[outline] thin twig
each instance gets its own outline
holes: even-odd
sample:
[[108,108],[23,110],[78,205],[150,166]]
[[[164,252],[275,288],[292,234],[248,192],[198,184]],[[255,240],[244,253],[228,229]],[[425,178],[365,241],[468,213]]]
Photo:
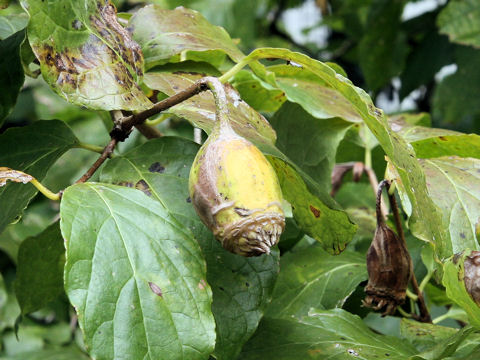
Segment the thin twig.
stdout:
[[135,128],[143,135],[148,139],[158,138],[163,136],[162,132],[161,132],[156,128],[152,126],[142,123],[143,124],[139,124],[135,125]]
[[186,100],[199,93],[208,89],[207,82],[209,81],[204,78],[199,80],[187,88],[157,103],[151,108],[142,112],[130,116],[123,119],[121,123],[121,130],[125,131],[130,129],[134,126],[142,123],[148,118],[172,107]]
[[343,179],[347,172],[353,169],[355,162],[348,162],[346,163],[340,163],[335,165],[332,172],[331,179],[332,188],[330,194],[333,198],[334,197],[342,185],[343,183]]
[[419,288],[418,283],[415,276],[413,272],[413,266],[412,269],[412,273],[411,282],[413,289],[417,294],[418,298],[418,304],[420,312],[420,321],[430,323],[432,322],[432,320],[425,302],[422,291]]
[[205,90],[209,89],[209,85],[215,80],[212,78],[206,77],[199,80],[189,87],[168,98],[157,103],[151,108],[142,112],[124,117],[123,111],[117,110],[110,112],[114,124],[114,128],[110,133],[111,139],[109,143],[103,150],[101,155],[97,160],[76,183],[83,183],[89,180],[97,170],[113,152],[118,142],[124,141],[130,134],[134,126],[148,138],[152,138],[162,136],[159,131],[147,125],[143,124],[146,119],[182,102]]
[[[346,173],[351,169],[353,173],[353,178],[354,182],[358,182],[363,172],[366,172],[370,184],[375,194],[376,193],[379,185],[375,172],[369,167],[365,166],[365,164],[361,162],[347,162],[345,163],[340,163],[335,165],[332,174],[331,181],[332,185],[332,189],[330,195],[334,197],[342,185],[343,179]],[[386,220],[388,212],[386,205],[382,197],[380,197],[380,208],[383,219]]]
[[104,149],[102,153],[98,159],[96,161],[87,171],[76,183],[83,183],[87,181],[92,177],[95,172],[104,162],[113,152],[118,142],[117,138],[112,138],[109,143]]
[[[364,170],[367,174],[368,179],[373,190],[375,192],[377,191],[379,184],[378,185],[378,180],[375,173],[372,168],[366,167],[365,166]],[[384,201],[382,197],[380,200],[380,207],[381,213],[384,219],[387,219],[388,210]]]
[[[411,266],[411,283],[414,291],[418,297],[418,304],[420,312],[420,316],[419,321],[431,323],[432,320],[425,302],[422,291],[419,288],[418,283],[413,270],[413,264],[410,258]],[[398,235],[403,243],[406,249],[407,247],[405,237],[398,209],[397,203],[395,198],[395,194],[388,193],[389,200],[391,209],[393,213],[395,223]],[[388,182],[387,189],[390,187],[390,182]]]

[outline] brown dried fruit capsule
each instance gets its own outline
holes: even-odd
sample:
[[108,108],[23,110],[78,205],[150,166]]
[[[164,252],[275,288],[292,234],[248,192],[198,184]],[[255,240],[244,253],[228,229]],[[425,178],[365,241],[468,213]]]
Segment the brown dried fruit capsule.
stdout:
[[476,303],[480,306],[480,251],[472,251],[470,255],[465,257],[464,264],[464,283],[467,291]]
[[[195,209],[202,221],[214,234],[224,248],[231,252],[244,256],[256,256],[270,252],[270,248],[277,243],[285,225],[285,220],[281,204],[282,198],[280,187],[275,172],[266,158],[252,143],[235,133],[229,123],[227,106],[219,106],[217,98],[217,122],[214,129],[205,143],[197,154],[190,172],[189,183],[190,196]],[[223,88],[215,88],[217,97],[223,93]]]
[[410,256],[403,242],[394,231],[386,225],[381,213],[380,206],[382,187],[381,185],[377,194],[377,227],[370,247],[367,253],[367,269],[369,277],[365,291],[367,295],[364,301],[364,305],[375,310],[383,310],[382,316],[391,314],[395,311],[396,307],[404,303],[406,295],[406,291],[412,272],[412,265]]
[[411,263],[409,254],[396,234],[384,223],[377,226],[374,238],[367,254],[367,269],[369,277],[368,283],[365,289],[367,296],[363,304],[376,310],[385,309],[382,315],[392,314],[395,310],[397,306],[403,304],[406,296],[406,291],[411,273]]

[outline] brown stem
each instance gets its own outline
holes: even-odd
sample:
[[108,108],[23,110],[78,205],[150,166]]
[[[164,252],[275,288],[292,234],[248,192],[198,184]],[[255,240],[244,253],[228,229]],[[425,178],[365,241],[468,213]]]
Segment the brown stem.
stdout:
[[143,135],[148,139],[158,138],[163,136],[163,135],[159,130],[152,126],[150,126],[144,123],[140,124],[135,125],[135,128]]
[[376,200],[376,207],[377,225],[381,225],[385,224],[385,219],[382,213],[381,207],[382,197],[382,193],[384,188],[387,187],[388,190],[389,184],[388,180],[382,180],[378,186],[377,185]]
[[[367,174],[368,179],[373,190],[377,192],[378,186],[379,188],[378,180],[375,173],[371,168],[365,166],[364,170]],[[384,201],[382,197],[380,200],[380,209],[382,217],[383,217],[386,221],[388,212]]]
[[[411,283],[414,291],[418,297],[418,304],[420,312],[420,316],[419,321],[424,322],[431,323],[432,320],[425,302],[422,291],[419,288],[417,280],[415,276],[413,268],[413,264],[410,258],[411,266]],[[405,237],[402,225],[395,196],[395,194],[388,194],[390,204],[393,214],[397,232],[406,249],[407,247]],[[381,183],[387,182],[387,191],[390,187],[390,184],[391,183],[384,179]]]
[[412,271],[411,282],[414,292],[417,294],[418,298],[418,304],[420,312],[420,319],[419,319],[421,322],[430,323],[432,322],[432,320],[425,302],[422,291],[419,288],[418,283],[413,271],[413,265],[412,267]]
[[113,152],[118,142],[117,138],[112,138],[109,143],[104,149],[102,153],[98,159],[96,161],[87,171],[76,183],[83,183],[87,181],[92,177],[95,172]]
[[208,84],[208,79],[201,79],[196,82],[187,88],[157,103],[151,108],[137,114],[132,115],[123,119],[121,123],[121,130],[126,131],[130,130],[132,127],[142,123],[148,118],[172,107],[190,98],[199,93],[208,89],[207,82]]
[[157,103],[151,108],[142,112],[125,117],[121,111],[112,111],[111,115],[115,125],[110,134],[111,138],[110,142],[104,149],[102,153],[98,159],[76,183],[83,183],[90,179],[97,170],[113,152],[118,142],[124,141],[128,137],[134,126],[148,138],[152,138],[162,136],[158,130],[143,124],[146,119],[182,102],[199,93],[208,89],[208,84],[213,80],[210,78],[204,78],[199,80],[189,87],[181,91],[176,94]]

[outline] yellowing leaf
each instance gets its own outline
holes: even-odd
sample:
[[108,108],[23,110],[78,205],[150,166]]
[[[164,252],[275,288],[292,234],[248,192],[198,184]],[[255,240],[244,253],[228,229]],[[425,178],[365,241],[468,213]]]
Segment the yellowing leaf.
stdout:
[[11,169],[7,167],[0,167],[0,187],[5,185],[8,180],[15,182],[26,184],[34,179],[32,176],[20,171]]
[[117,21],[115,8],[110,1],[89,0],[81,1],[54,1],[28,0],[25,7],[31,16],[28,28],[28,38],[33,51],[40,62],[40,66],[43,77],[53,90],[70,102],[93,109],[112,110],[118,109],[129,110],[144,110],[153,106],[136,83],[143,73],[143,56],[138,45],[131,38],[127,31]]

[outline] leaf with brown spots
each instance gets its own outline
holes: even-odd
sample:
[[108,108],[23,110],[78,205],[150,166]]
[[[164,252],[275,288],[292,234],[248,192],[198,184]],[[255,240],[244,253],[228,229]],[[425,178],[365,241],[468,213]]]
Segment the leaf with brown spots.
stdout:
[[[275,249],[272,254],[256,257],[245,258],[226,251],[203,224],[195,212],[188,194],[188,179],[191,165],[200,146],[188,140],[177,137],[164,137],[151,140],[108,162],[101,172],[100,181],[112,183],[128,183],[133,184],[144,178],[153,196],[144,198],[148,201],[155,200],[162,204],[168,212],[180,222],[183,228],[190,228],[201,247],[207,263],[207,276],[196,282],[195,287],[201,292],[209,291],[209,283],[213,292],[212,310],[217,325],[216,334],[215,357],[219,359],[235,359],[246,341],[254,333],[266,306],[270,301],[274,283],[278,273],[279,252]],[[162,172],[154,171],[160,168],[158,159],[161,159]],[[168,290],[161,286],[165,298]]]
[[206,266],[203,254],[192,233],[180,223],[157,201],[134,189],[98,183],[85,183],[71,186],[66,189],[62,198],[60,209],[62,235],[65,240],[66,255],[65,272],[65,290],[78,315],[78,319],[90,357],[96,359],[125,359],[134,360],[157,359],[177,359],[204,360],[213,352],[215,341],[215,321],[211,311],[212,291],[207,282],[202,290],[197,285],[206,278]]
[[147,69],[156,65],[183,60],[204,60],[218,66],[223,62],[225,53],[234,61],[238,61],[244,56],[223,28],[210,24],[201,14],[196,11],[180,7],[173,10],[163,9],[159,6],[149,5],[136,12],[129,22],[129,26],[132,30],[133,38],[140,44],[145,55],[145,63]]
[[332,254],[337,254],[343,251],[348,243],[352,238],[356,231],[357,226],[350,221],[347,214],[343,211],[330,208],[323,203],[316,195],[312,193],[300,176],[293,168],[285,162],[277,158],[270,157],[269,159],[273,166],[277,174],[282,190],[284,198],[292,205],[292,209],[295,220],[301,229],[308,235],[319,241],[324,249]]
[[417,157],[422,158],[430,158],[453,155],[464,157],[472,157],[480,159],[480,136],[476,134],[466,134],[459,132],[446,129],[436,128],[432,128],[411,122],[411,118],[418,117],[423,114],[413,115],[407,114],[403,114],[389,118],[389,122],[392,130],[398,133],[402,138],[413,146]]
[[151,107],[151,103],[136,83],[143,74],[143,56],[139,46],[133,41],[128,33],[116,20],[116,10],[110,1],[87,0],[83,1],[55,1],[27,0],[25,7],[30,15],[30,22],[28,26],[28,38],[33,51],[40,62],[42,74],[47,83],[60,95],[70,102],[93,109],[110,110],[118,109],[129,110],[144,110]]
[[419,162],[427,179],[427,187],[431,198],[441,211],[444,223],[447,224],[450,237],[449,241],[442,245],[443,251],[439,254],[444,258],[468,248],[472,250],[480,250],[479,240],[476,234],[476,225],[480,219],[480,160],[472,158],[462,158],[450,156],[432,159],[420,159]]

